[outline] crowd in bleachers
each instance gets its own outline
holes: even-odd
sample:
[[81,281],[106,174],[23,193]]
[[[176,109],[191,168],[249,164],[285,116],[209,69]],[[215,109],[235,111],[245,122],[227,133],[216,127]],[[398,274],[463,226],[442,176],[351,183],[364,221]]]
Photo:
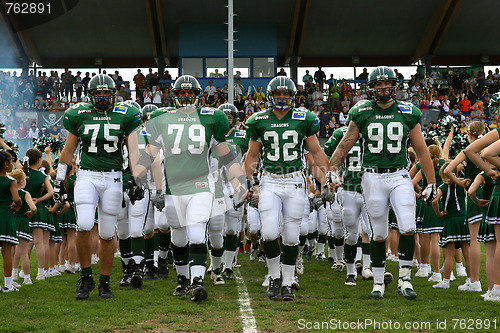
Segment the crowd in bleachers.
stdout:
[[[419,71],[407,79],[395,70],[399,83],[396,93],[396,99],[410,102],[422,109],[431,108],[442,110],[441,115],[450,114],[458,119],[465,131],[470,121],[479,120],[485,122],[490,129],[498,126],[498,115],[492,114],[488,104],[492,94],[500,90],[500,70],[484,72],[483,68],[478,68],[477,73],[473,70],[465,68],[441,68],[437,66],[430,72],[425,74]],[[3,122],[12,110],[63,110],[79,102],[88,102],[87,86],[90,79],[95,73],[77,71],[75,75],[67,68],[60,74],[56,71],[38,71],[35,76],[33,69],[28,73],[4,72],[0,71],[0,106]],[[362,99],[369,99],[370,95],[365,82],[368,76],[366,68],[355,80],[342,79],[338,80],[331,74],[328,80],[320,65],[313,76],[307,70],[305,75],[297,81],[296,107],[310,110],[319,117],[321,124],[319,136],[328,138],[334,130],[344,124],[349,109]],[[117,102],[133,99],[141,105],[152,104],[159,106],[172,106],[171,84],[166,82],[173,79],[167,70],[161,77],[150,68],[146,76],[138,69],[133,79],[135,91],[132,91],[129,82],[124,81],[117,70],[110,75],[117,84]],[[246,89],[236,77],[234,105],[240,110],[240,125],[254,113],[266,108],[266,96],[265,87],[251,88]],[[201,101],[201,106],[216,107],[228,101],[228,85],[214,86],[211,79],[205,89]],[[29,130],[33,124],[24,124],[23,128],[7,128],[6,138],[31,138]],[[61,129],[44,129],[40,128],[37,135],[57,135]],[[288,75],[282,68],[276,75]]]

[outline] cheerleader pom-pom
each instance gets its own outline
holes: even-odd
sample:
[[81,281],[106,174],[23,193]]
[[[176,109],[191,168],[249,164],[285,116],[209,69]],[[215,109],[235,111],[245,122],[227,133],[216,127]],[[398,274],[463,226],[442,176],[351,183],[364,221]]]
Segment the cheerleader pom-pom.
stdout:
[[2,138],[4,138],[4,134],[6,130],[5,124],[1,123],[0,124],[0,138],[4,139]]

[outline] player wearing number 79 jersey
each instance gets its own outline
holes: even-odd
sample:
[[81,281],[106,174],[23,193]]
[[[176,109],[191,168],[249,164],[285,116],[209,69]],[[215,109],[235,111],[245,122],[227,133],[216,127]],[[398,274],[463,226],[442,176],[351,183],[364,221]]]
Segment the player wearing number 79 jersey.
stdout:
[[415,245],[414,235],[416,227],[415,222],[415,198],[410,177],[407,170],[408,163],[407,146],[410,142],[420,159],[425,174],[429,176],[429,184],[422,194],[430,201],[435,197],[436,188],[432,164],[421,132],[420,121],[421,111],[413,105],[395,100],[395,94],[397,79],[393,70],[382,65],[371,72],[368,79],[368,85],[373,95],[373,101],[359,101],[349,112],[350,122],[347,131],[330,160],[330,165],[334,172],[338,171],[343,160],[359,138],[362,149],[362,188],[367,211],[373,232],[370,248],[374,278],[374,285],[371,297],[377,299],[383,298],[385,290],[384,280],[385,264],[385,241],[388,235],[388,209],[390,203],[395,212],[401,234],[399,244],[399,270],[398,291],[406,298],[415,299],[416,295],[411,284],[410,276]]

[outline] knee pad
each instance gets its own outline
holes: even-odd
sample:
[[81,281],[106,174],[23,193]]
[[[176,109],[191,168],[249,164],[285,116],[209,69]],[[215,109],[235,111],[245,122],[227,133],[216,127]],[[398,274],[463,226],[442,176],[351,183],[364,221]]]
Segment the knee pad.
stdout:
[[223,237],[224,221],[224,217],[220,215],[211,218],[208,224],[208,234],[210,242],[213,248],[219,249],[223,247]]
[[225,216],[225,226],[224,230],[226,235],[235,235],[238,233],[239,229],[240,222],[237,215],[231,214],[230,215],[228,211]]
[[89,231],[94,227],[95,213],[96,206],[91,204],[78,204],[75,211],[77,219],[78,229],[80,231]]
[[256,209],[252,207],[248,207],[247,210],[247,218],[248,226],[250,234],[257,234],[260,229],[259,213],[258,213],[257,209]]
[[205,244],[206,242],[206,223],[198,223],[194,224],[190,224],[186,226],[187,236],[189,244]]
[[188,243],[187,232],[185,228],[171,228],[171,241],[173,245],[180,248],[185,247]]
[[388,225],[384,223],[379,223],[377,224],[372,222],[372,228],[373,232],[372,237],[373,240],[378,242],[383,241],[388,237]]
[[129,231],[129,227],[128,222],[122,220],[122,221],[117,222],[116,228],[116,232],[119,239],[122,240],[126,239],[129,237],[130,237]]
[[347,236],[345,239],[345,243],[348,245],[353,246],[357,244],[359,237],[359,232],[351,232],[348,230]]
[[114,189],[108,189],[110,190],[105,190],[102,194],[100,208],[100,213],[102,212],[106,214],[111,215],[117,216],[119,212],[122,207],[123,196],[122,192]]
[[100,210],[99,213],[99,222],[98,226],[99,236],[104,240],[109,240],[114,238],[115,236],[115,232],[117,221],[117,216],[115,215],[110,215]]

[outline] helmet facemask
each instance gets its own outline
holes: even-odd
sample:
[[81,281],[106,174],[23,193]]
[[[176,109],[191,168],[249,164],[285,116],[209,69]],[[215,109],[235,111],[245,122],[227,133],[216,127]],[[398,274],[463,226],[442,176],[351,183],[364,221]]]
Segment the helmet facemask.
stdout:
[[376,82],[371,84],[370,87],[370,91],[372,94],[375,101],[385,103],[389,102],[392,98],[393,101],[395,99],[396,87],[397,85],[395,81],[391,80],[387,80],[387,81],[392,83],[392,86],[388,87],[378,88],[374,88]]
[[[287,111],[293,107],[294,96],[293,96],[292,92],[288,91],[284,91],[276,90],[278,91],[273,91],[269,94],[268,98],[271,103],[275,109],[282,111]],[[288,97],[283,95],[284,94],[279,94],[282,95],[276,98],[274,95],[277,92],[288,92],[289,96]]]

